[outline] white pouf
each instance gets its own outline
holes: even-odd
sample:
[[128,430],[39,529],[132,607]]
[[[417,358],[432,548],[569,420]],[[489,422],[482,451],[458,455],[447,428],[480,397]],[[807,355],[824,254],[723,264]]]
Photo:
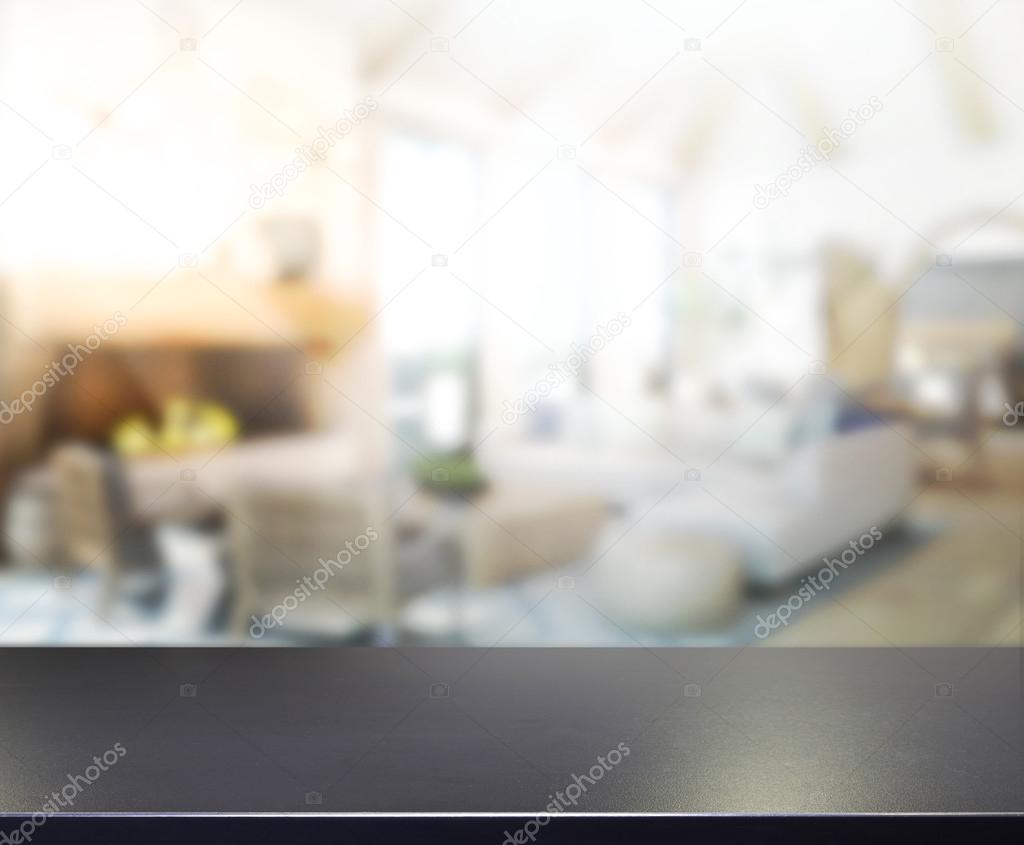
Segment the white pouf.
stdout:
[[626,536],[602,559],[594,574],[594,580],[603,608],[623,627],[641,631],[668,631],[712,627],[729,621],[740,601],[744,583],[744,575],[738,551],[732,544],[722,539],[663,530],[655,532],[638,529]]

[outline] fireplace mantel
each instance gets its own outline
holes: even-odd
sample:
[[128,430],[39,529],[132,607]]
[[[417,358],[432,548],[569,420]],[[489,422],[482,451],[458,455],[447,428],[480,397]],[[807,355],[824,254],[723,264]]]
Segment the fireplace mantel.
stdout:
[[279,283],[221,277],[184,268],[160,280],[58,278],[40,279],[22,305],[19,326],[33,339],[43,344],[79,343],[116,315],[123,315],[123,324],[103,342],[115,346],[245,347],[289,345],[305,351],[312,357],[331,353],[361,329],[368,319],[369,309],[363,300],[302,281]]

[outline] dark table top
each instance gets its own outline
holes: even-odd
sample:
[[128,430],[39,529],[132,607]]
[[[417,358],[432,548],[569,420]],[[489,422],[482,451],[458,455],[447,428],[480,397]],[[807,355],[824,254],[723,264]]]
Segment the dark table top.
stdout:
[[1023,812],[1021,649],[491,649],[8,649],[0,651],[0,814],[47,812],[43,802],[75,778],[73,813],[484,813],[533,815],[551,804],[572,813],[770,814],[1017,813]]

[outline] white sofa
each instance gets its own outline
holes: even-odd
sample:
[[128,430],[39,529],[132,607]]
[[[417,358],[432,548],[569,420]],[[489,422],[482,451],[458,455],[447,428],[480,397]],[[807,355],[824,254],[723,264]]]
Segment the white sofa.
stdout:
[[[915,494],[913,446],[891,428],[880,422],[851,432],[831,434],[802,446],[772,465],[759,467],[738,461],[723,462],[703,472],[700,482],[680,485],[676,493],[662,502],[642,521],[645,530],[670,530],[684,534],[702,534],[728,538],[739,547],[746,572],[754,583],[777,584],[822,567],[822,559],[845,548],[874,526],[883,533],[910,503]],[[642,514],[643,502],[634,506]]]

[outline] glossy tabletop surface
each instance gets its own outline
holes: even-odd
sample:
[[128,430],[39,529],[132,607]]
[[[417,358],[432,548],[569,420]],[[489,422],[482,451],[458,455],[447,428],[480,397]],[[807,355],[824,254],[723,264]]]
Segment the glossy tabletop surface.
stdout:
[[78,813],[539,813],[806,814],[865,813],[1018,813],[1024,810],[1020,649],[491,649],[206,649],[7,649],[0,652],[0,814],[46,813],[68,783],[66,811]]

